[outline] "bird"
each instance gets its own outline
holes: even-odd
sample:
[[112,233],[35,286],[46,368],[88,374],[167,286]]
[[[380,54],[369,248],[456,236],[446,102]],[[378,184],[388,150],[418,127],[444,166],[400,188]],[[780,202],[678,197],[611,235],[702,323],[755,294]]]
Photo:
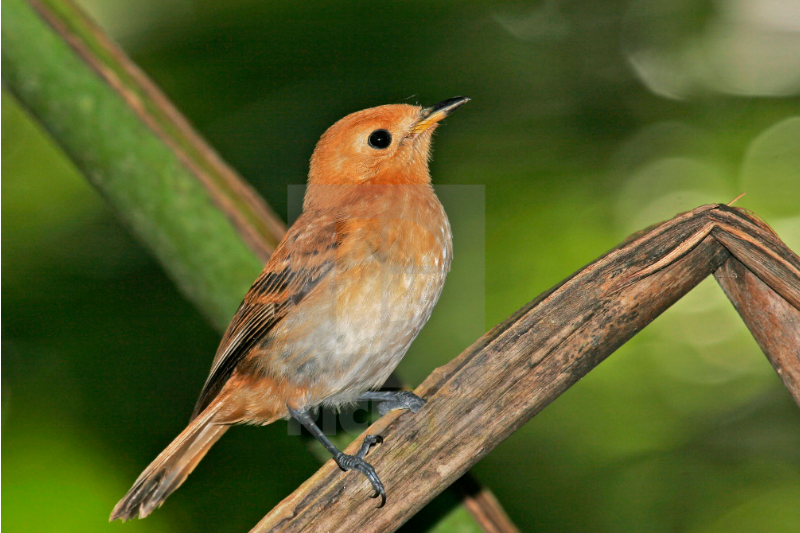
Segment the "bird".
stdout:
[[378,391],[398,364],[430,316],[441,293],[453,257],[452,236],[448,218],[433,189],[429,168],[432,134],[442,120],[471,99],[459,95],[426,108],[408,104],[383,105],[349,114],[330,127],[320,138],[311,157],[302,213],[285,235],[246,294],[222,338],[188,425],[153,461],[114,508],[109,520],[145,518],[182,484],[212,446],[234,424],[266,425],[282,419],[295,419],[326,447],[342,471],[354,470],[364,474],[383,507],[387,493],[373,466],[364,459],[370,448],[382,441],[379,435],[367,435],[356,455],[343,454],[322,432],[311,416],[319,408],[341,409],[362,400],[377,401],[380,415],[397,408],[417,412],[426,401],[408,391]]

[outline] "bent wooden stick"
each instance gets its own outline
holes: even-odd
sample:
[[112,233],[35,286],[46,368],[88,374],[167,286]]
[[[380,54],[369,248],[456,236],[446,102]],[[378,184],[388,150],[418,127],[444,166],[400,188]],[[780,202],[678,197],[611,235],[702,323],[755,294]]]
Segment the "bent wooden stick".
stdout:
[[735,307],[748,328],[793,397],[796,403],[800,406],[800,311],[766,284],[740,261],[732,257],[715,272],[715,278]]
[[[374,423],[365,434],[381,434],[385,442],[368,455],[387,488],[388,503],[380,510],[370,498],[370,486],[354,473],[343,473],[329,460],[319,471],[267,515],[252,532],[343,531],[393,531],[506,438],[681,297],[732,257],[728,245],[740,259],[753,263],[751,270],[763,275],[767,284],[796,308],[793,296],[800,293],[800,261],[765,225],[742,210],[720,205],[706,205],[678,216],[621,245],[515,313],[448,364],[434,371],[415,392],[429,401],[417,414],[393,412]],[[347,452],[353,453],[360,437]]]
[[[740,212],[721,215],[712,233],[734,255],[715,274],[715,278],[732,303],[796,402],[800,407],[800,280],[800,260],[781,243],[769,227],[758,219],[742,217]],[[757,228],[750,227],[749,221],[756,222]]]

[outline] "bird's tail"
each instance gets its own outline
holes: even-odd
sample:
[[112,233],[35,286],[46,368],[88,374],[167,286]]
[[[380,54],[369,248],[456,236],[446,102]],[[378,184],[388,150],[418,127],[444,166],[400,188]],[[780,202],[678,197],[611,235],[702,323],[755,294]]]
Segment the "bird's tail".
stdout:
[[229,426],[224,424],[215,423],[215,416],[221,404],[217,403],[209,406],[194,419],[142,473],[129,491],[115,507],[110,517],[110,522],[119,519],[126,520],[137,517],[144,518],[163,503],[166,498],[180,486],[215,442],[219,439]]

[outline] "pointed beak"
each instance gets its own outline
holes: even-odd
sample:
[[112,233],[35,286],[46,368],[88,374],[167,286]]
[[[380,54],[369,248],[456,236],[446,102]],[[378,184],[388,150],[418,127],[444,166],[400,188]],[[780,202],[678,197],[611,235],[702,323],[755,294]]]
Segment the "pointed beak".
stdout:
[[412,128],[411,133],[416,134],[422,133],[449,115],[458,108],[470,101],[469,97],[459,96],[442,101],[429,108],[423,109],[421,120]]

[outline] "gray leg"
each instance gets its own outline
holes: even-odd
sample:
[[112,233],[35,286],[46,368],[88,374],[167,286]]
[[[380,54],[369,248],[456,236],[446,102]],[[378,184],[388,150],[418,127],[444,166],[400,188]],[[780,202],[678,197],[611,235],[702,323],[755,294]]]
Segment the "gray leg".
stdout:
[[359,451],[356,455],[347,455],[342,452],[328,439],[311,418],[305,409],[295,410],[287,406],[291,416],[306,428],[331,454],[339,467],[344,471],[355,470],[365,475],[370,482],[375,492],[372,498],[381,497],[381,508],[385,503],[386,499],[385,490],[372,465],[366,462],[364,458],[371,446],[382,441],[381,436],[371,435],[366,436]]
[[381,402],[377,405],[381,417],[392,410],[399,409],[408,409],[414,412],[418,412],[427,401],[409,391],[368,391],[360,395],[358,399],[360,401],[371,400]]

